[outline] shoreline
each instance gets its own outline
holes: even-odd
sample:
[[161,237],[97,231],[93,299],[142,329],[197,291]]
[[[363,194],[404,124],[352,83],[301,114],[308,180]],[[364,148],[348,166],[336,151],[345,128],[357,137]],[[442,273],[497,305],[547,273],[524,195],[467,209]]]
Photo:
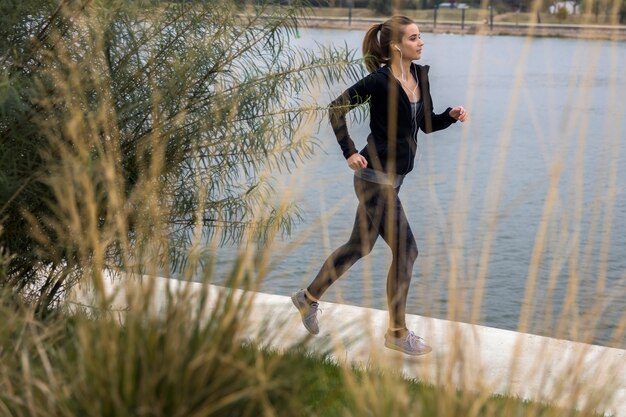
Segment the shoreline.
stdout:
[[[492,27],[485,22],[465,21],[465,23],[448,21],[434,21],[415,20],[423,33],[493,36],[557,37],[565,38],[593,40],[626,41],[626,26],[588,25],[542,24],[510,23],[494,22]],[[302,27],[328,29],[342,29],[349,30],[356,29],[363,30],[386,19],[385,17],[375,18],[360,18],[307,16],[298,20],[298,24]]]

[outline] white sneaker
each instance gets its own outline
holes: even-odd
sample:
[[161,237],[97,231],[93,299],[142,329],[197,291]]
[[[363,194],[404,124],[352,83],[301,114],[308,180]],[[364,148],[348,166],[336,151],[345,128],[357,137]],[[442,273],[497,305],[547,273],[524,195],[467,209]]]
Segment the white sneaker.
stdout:
[[432,351],[432,349],[421,336],[417,336],[412,330],[402,337],[394,337],[388,334],[385,334],[385,347],[403,352],[403,353],[414,356],[424,355]]
[[291,299],[293,303],[298,309],[301,315],[303,325],[311,334],[316,335],[319,333],[318,321],[316,315],[318,311],[319,305],[317,302],[309,303],[306,298],[304,289],[300,289],[300,290],[292,294]]

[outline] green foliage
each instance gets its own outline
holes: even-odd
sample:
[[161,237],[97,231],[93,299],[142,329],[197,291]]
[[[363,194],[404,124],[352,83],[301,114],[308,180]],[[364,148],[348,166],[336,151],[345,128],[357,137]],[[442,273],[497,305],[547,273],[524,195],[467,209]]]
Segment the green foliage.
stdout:
[[560,23],[566,20],[568,16],[568,12],[566,8],[564,7],[559,7],[556,13],[556,16]]
[[392,7],[391,0],[369,0],[368,5],[370,9],[374,10],[377,14],[385,16],[389,16],[392,12]]
[[289,170],[315,150],[315,141],[304,127],[325,116],[314,95],[320,82],[332,82],[361,74],[361,64],[350,50],[320,47],[319,51],[301,51],[290,46],[297,27],[296,17],[305,11],[297,0],[276,10],[256,1],[252,14],[242,17],[241,8],[226,0],[194,2],[64,0],[43,2],[30,0],[1,4],[0,69],[0,221],[4,229],[0,244],[12,257],[0,287],[10,287],[26,299],[39,304],[43,312],[56,303],[85,268],[97,271],[107,266],[144,270],[157,264],[167,272],[172,265],[183,265],[186,251],[214,237],[222,242],[263,239],[272,234],[288,232],[299,215],[296,206],[273,198],[272,172]]
[[[52,317],[43,323],[33,319],[33,311],[27,308],[12,311],[0,306],[4,317],[12,317],[0,326],[0,414],[18,416],[82,416],[87,415],[120,416],[150,415],[155,416],[209,416],[232,415],[250,416],[271,415],[291,416],[296,410],[286,388],[297,388],[298,379],[276,379],[275,372],[287,375],[286,366],[294,363],[275,359],[267,361],[257,352],[234,343],[241,306],[227,307],[207,321],[194,319],[193,310],[182,303],[192,301],[182,296],[178,302],[170,304],[160,317],[150,315],[146,304],[136,303],[137,308],[125,315],[123,326],[112,315],[91,319],[82,312],[69,317]],[[143,301],[152,298],[148,292],[141,292]],[[275,415],[265,411],[278,405]]]

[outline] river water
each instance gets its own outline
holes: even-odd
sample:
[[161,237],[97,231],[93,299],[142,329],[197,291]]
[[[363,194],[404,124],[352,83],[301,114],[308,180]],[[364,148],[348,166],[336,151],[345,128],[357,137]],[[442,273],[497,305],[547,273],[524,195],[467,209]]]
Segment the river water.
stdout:
[[[419,134],[420,153],[414,170],[406,179],[399,194],[420,248],[406,309],[410,313],[626,347],[623,330],[626,307],[626,87],[626,43],[565,39],[442,35],[426,34],[421,64],[428,64],[435,112],[461,103],[471,112],[469,121],[430,135]],[[349,237],[357,202],[352,186],[352,172],[348,169],[328,123],[324,121],[313,128],[322,145],[318,152],[292,173],[277,174],[278,194],[285,193],[303,209],[303,220],[290,237],[276,243],[271,270],[259,290],[284,295],[309,284],[328,254]],[[331,287],[322,300],[385,309],[385,283],[391,253],[380,238],[374,250]],[[315,42],[360,48],[363,31],[303,29],[295,41],[298,47],[315,48]],[[359,149],[364,145],[368,130],[367,123],[354,120],[348,128]],[[348,85],[339,85],[334,89],[322,89],[315,99],[325,105]],[[228,267],[234,249],[225,248],[219,257],[218,269]],[[321,323],[332,318],[321,316]]]

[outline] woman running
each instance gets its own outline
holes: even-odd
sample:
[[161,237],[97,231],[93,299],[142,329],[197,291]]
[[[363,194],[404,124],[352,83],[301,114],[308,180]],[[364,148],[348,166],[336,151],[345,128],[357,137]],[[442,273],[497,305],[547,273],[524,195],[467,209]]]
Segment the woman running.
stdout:
[[[442,114],[435,114],[429,89],[428,66],[417,65],[412,61],[420,59],[423,45],[418,27],[408,16],[394,16],[383,23],[374,25],[367,31],[363,43],[364,62],[371,73],[349,88],[329,105],[330,122],[348,165],[354,171],[354,187],[359,203],[352,232],[349,241],[331,253],[309,286],[294,293],[291,298],[301,315],[304,326],[312,334],[319,334],[317,315],[318,302],[323,293],[358,260],[370,252],[380,235],[392,250],[392,262],[387,278],[387,300],[389,312],[389,323],[385,338],[385,346],[412,355],[423,355],[433,350],[424,340],[406,327],[405,312],[407,297],[414,263],[418,255],[418,248],[398,195],[404,176],[413,169],[417,146],[418,128],[427,133],[444,129],[457,121],[465,121],[468,115],[462,106],[446,109]],[[348,132],[345,115],[353,108],[368,103],[370,112],[370,133],[365,146],[359,153]]]

